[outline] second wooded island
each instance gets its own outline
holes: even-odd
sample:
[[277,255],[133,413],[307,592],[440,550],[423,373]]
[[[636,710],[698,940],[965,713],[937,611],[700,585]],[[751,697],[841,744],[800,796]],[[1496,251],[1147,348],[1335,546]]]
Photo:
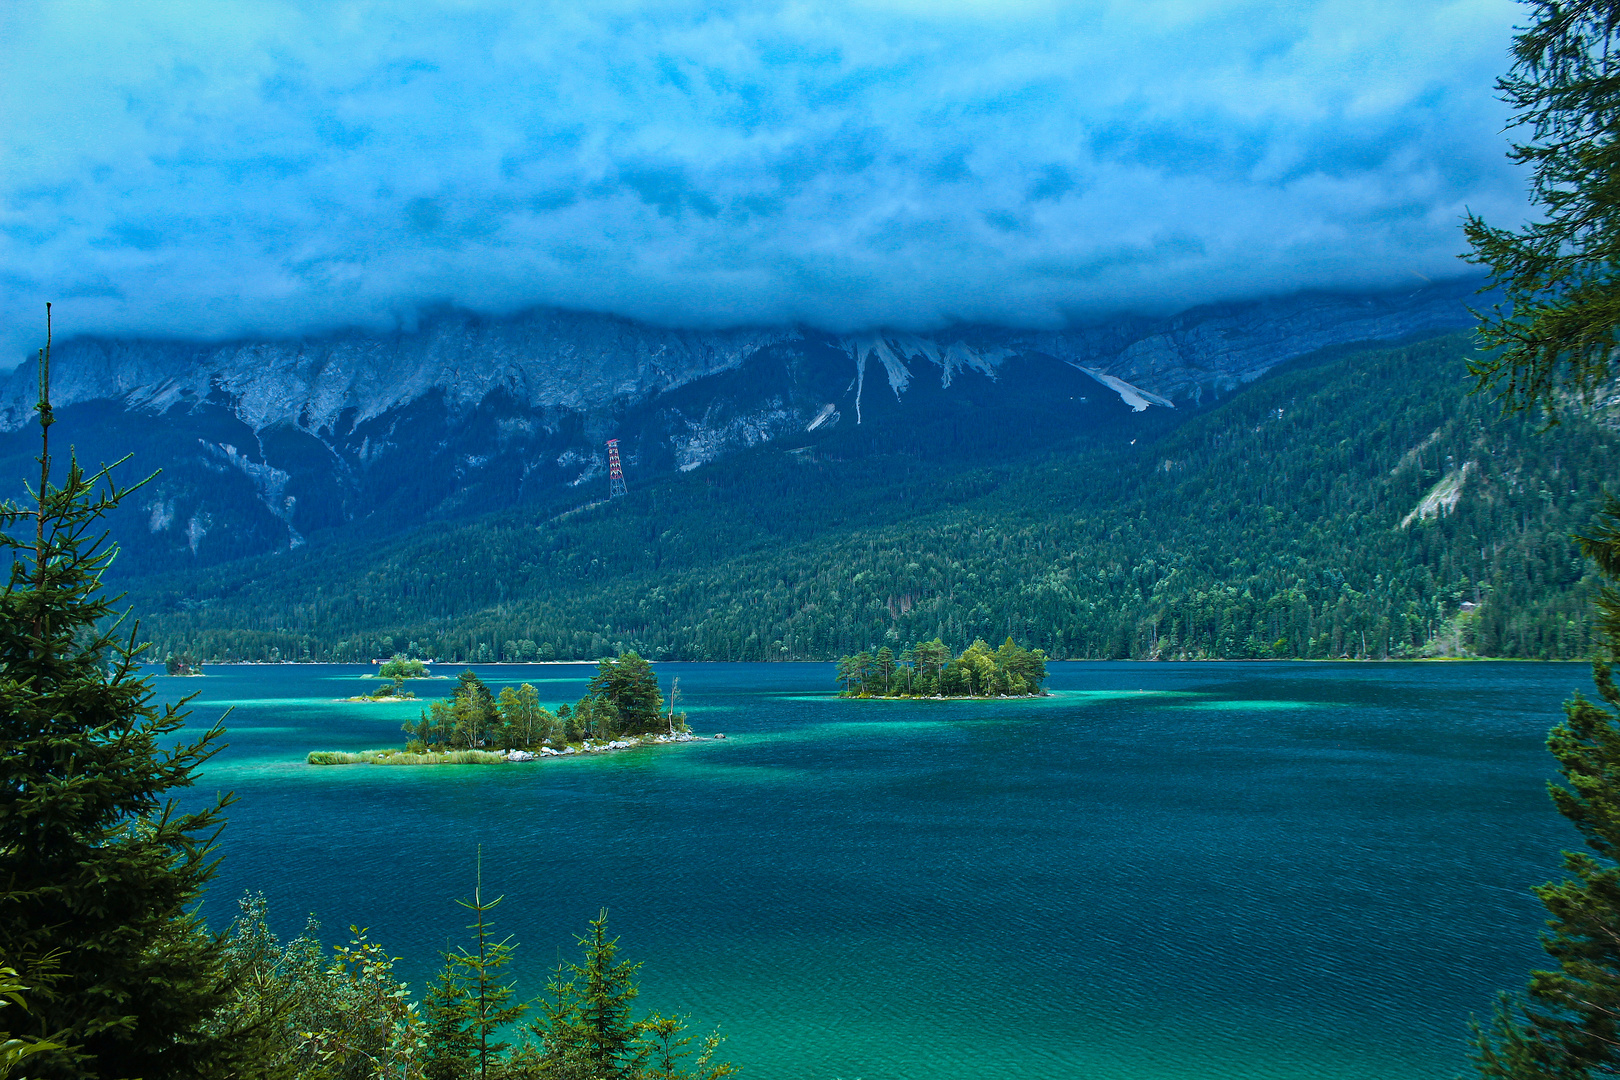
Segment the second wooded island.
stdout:
[[841,697],[909,697],[954,698],[1043,696],[1047,657],[1041,649],[1027,650],[1009,638],[994,651],[981,639],[977,639],[955,658],[939,638],[907,647],[897,656],[889,646],[840,658],[836,675],[844,687]]

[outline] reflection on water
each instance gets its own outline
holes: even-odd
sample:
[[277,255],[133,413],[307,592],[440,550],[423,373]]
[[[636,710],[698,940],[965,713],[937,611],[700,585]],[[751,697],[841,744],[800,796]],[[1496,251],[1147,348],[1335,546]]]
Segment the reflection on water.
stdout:
[[[833,697],[833,665],[664,665],[699,731],[725,730],[729,739],[517,766],[307,768],[309,749],[359,750],[400,743],[399,724],[454,687],[453,679],[412,683],[421,703],[335,703],[367,668],[211,666],[207,680],[157,679],[162,696],[197,691],[194,724],[233,704],[229,742],[199,787],[236,789],[224,865],[205,910],[221,924],[244,888],[266,891],[279,927],[292,933],[313,910],[335,941],[350,922],[369,926],[419,984],[465,919],[451,901],[470,892],[474,847],[485,845],[487,886],[506,894],[497,925],[521,941],[519,977],[529,993],[598,908],[607,905],[627,956],[643,962],[643,1004],[724,1023],[730,1053],[754,1077],[1404,1078],[1461,1072],[1464,1023],[1537,963],[1538,908],[1525,889],[1555,872],[1558,849],[1574,842],[1542,792],[1552,766],[1541,744],[1563,698],[1589,681],[1579,664],[1124,664],[1053,664],[1053,698],[1017,701],[845,701]],[[592,667],[479,668],[493,686],[534,681],[548,706],[579,697]]]

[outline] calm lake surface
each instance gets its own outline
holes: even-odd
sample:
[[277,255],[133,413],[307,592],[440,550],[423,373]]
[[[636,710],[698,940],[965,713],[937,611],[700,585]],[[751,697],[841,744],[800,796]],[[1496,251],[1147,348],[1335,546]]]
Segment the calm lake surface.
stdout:
[[[484,845],[486,889],[506,895],[496,926],[517,939],[521,990],[537,993],[559,953],[603,906],[628,958],[643,961],[641,1005],[724,1027],[728,1056],[756,1080],[928,1078],[1429,1078],[1463,1071],[1465,1023],[1542,959],[1534,941],[1543,916],[1527,889],[1557,871],[1557,850],[1577,843],[1543,793],[1554,769],[1542,743],[1564,697],[1591,684],[1585,666],[1548,664],[1052,664],[1052,699],[1000,702],[843,702],[831,696],[833,665],[657,665],[663,683],[678,675],[695,731],[729,739],[519,766],[308,768],[307,751],[395,746],[419,705],[337,703],[370,687],[358,666],[209,667],[207,679],[155,679],[163,697],[196,691],[195,722],[231,706],[230,747],[209,765],[203,784],[238,793],[206,912],[222,926],[244,889],[266,893],[278,931],[290,935],[314,912],[330,945],[359,923],[397,955],[417,992],[467,919],[452,900],[472,893],[475,848]],[[548,706],[580,697],[591,667],[477,667],[491,687],[532,681]],[[452,680],[414,683],[424,698],[449,694]]]

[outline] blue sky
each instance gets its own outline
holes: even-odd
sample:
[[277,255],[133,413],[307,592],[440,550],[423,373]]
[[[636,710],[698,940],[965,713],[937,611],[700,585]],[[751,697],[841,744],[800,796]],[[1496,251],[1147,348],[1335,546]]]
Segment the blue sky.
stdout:
[[1504,159],[1506,111],[1492,91],[1523,8],[1501,1],[1364,0],[1055,2],[950,0],[799,3],[293,2],[178,3],[7,0],[0,20],[0,362],[9,365],[39,338],[43,300],[56,300],[61,331],[209,337],[407,324],[422,305],[448,302],[495,314],[546,303],[694,326],[802,321],[835,330],[883,325],[922,329],[957,320],[1049,326],[1124,310],[1155,311],[1296,289],[1380,287],[1460,274],[1464,206],[1506,225],[1522,219],[1524,176]]

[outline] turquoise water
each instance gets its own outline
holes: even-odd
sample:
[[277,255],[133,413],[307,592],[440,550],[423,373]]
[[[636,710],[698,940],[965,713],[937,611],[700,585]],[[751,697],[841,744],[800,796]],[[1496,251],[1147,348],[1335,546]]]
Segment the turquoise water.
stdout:
[[[526,765],[418,768],[307,768],[306,751],[391,746],[418,705],[335,703],[369,687],[352,667],[212,667],[206,680],[156,679],[161,695],[198,691],[196,721],[231,706],[230,747],[209,765],[204,784],[238,793],[207,912],[221,924],[245,888],[265,891],[280,931],[293,933],[313,911],[331,942],[356,922],[396,953],[416,986],[466,919],[451,900],[471,893],[475,847],[484,845],[486,886],[505,895],[497,926],[517,939],[523,989],[538,991],[546,968],[603,905],[628,957],[642,961],[643,1005],[723,1024],[730,1056],[758,1080],[797,1078],[1418,1078],[1461,1072],[1465,1023],[1538,962],[1539,909],[1526,890],[1555,871],[1558,850],[1575,842],[1543,794],[1552,766],[1541,744],[1563,698],[1590,683],[1580,664],[1148,664],[1054,663],[1051,699],[1001,702],[856,702],[831,698],[832,665],[658,665],[663,681],[676,674],[695,730],[728,740]],[[549,705],[580,696],[589,667],[480,667],[491,685],[533,681]],[[424,697],[449,693],[452,681],[413,684]]]

